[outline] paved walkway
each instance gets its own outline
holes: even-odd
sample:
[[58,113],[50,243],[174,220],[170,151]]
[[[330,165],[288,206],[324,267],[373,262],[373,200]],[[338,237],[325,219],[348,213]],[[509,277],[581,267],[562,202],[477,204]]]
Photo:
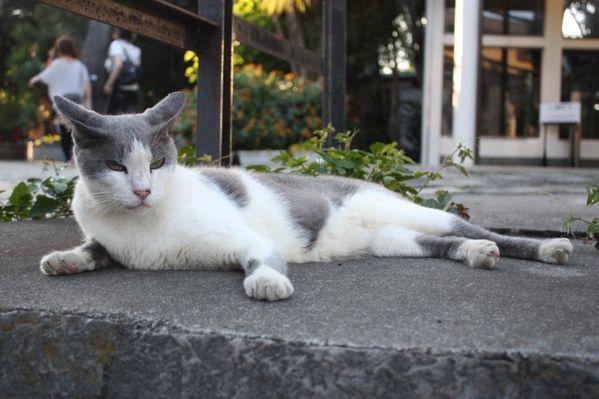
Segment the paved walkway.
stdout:
[[242,288],[243,275],[238,272],[139,272],[115,268],[65,277],[46,277],[36,269],[42,254],[78,244],[81,237],[73,221],[53,221],[0,224],[0,360],[0,397],[146,397],[274,398],[283,397],[335,398],[346,397],[390,398],[470,397],[593,398],[599,393],[599,268],[597,252],[592,246],[577,243],[569,266],[553,266],[527,261],[501,259],[495,271],[476,270],[455,262],[435,259],[368,259],[290,266],[290,277],[297,289],[292,299],[277,303],[256,302],[245,297]]

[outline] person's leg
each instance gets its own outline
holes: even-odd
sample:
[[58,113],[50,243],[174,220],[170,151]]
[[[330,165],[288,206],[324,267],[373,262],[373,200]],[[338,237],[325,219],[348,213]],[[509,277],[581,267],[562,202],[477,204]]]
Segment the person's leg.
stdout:
[[63,153],[65,158],[65,162],[69,162],[72,158],[72,154],[73,142],[71,133],[69,129],[64,124],[56,123],[56,128],[61,138],[61,145]]

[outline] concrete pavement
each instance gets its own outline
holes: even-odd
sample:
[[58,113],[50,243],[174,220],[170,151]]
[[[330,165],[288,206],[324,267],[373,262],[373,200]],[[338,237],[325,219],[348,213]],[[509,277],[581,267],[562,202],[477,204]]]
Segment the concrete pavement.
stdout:
[[[320,264],[290,265],[290,277],[297,291],[290,300],[274,304],[247,300],[242,289],[242,272],[137,272],[116,268],[66,277],[45,277],[36,269],[41,256],[49,251],[68,248],[81,240],[76,224],[68,220],[47,221],[0,224],[0,397],[105,397],[326,398],[349,397],[451,398],[496,397],[550,398],[599,397],[599,252],[589,244],[577,242],[569,266],[556,266],[504,258],[493,271],[473,270],[459,263],[435,259],[364,259]],[[483,168],[473,172],[474,184],[448,176],[445,181],[457,198],[472,208],[473,220],[487,227],[555,235],[567,207],[593,215],[593,209],[584,207],[584,181],[595,176],[593,169],[582,172],[557,171],[545,180],[545,170],[519,177],[504,169],[500,176]]]
[[202,397],[231,398],[312,397],[426,398],[515,397],[538,398],[597,397],[599,390],[599,271],[597,252],[591,245],[578,243],[569,266],[555,266],[503,258],[495,271],[474,270],[456,262],[434,259],[365,259],[322,264],[290,265],[290,277],[297,291],[290,300],[277,303],[257,302],[244,297],[241,272],[137,272],[116,268],[64,277],[45,277],[36,269],[42,254],[79,243],[79,234],[73,221],[55,221],[0,224],[0,360],[0,397]]

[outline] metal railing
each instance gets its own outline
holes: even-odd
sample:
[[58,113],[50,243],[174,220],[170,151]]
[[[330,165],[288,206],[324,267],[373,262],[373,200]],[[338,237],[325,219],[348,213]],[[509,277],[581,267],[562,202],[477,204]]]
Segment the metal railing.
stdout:
[[323,54],[317,54],[245,21],[233,16],[233,0],[198,0],[196,13],[165,0],[39,0],[45,3],[95,20],[125,29],[179,47],[195,51],[199,58],[198,81],[196,149],[198,154],[208,154],[224,163],[228,163],[232,148],[232,125],[231,120],[232,98],[232,51],[233,39],[323,76],[323,124],[330,123],[342,132],[346,126],[345,94],[346,90],[346,28],[347,0],[322,0],[322,42]]

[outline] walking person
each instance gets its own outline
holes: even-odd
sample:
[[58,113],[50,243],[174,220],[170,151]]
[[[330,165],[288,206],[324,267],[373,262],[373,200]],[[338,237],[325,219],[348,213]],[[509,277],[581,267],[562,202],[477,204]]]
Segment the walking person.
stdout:
[[129,31],[118,28],[113,31],[113,40],[110,45],[108,51],[108,56],[105,63],[105,67],[109,74],[104,86],[104,93],[109,96],[108,114],[128,114],[137,112],[138,104],[139,79],[141,72],[141,52],[140,48],[132,44],[133,34]]
[[30,79],[28,83],[32,86],[38,82],[44,83],[47,87],[49,96],[52,101],[56,115],[54,119],[54,125],[61,138],[61,144],[65,159],[68,163],[72,158],[72,151],[73,143],[70,131],[66,126],[66,121],[64,117],[57,109],[54,103],[54,96],[59,95],[63,96],[91,110],[92,91],[88,71],[86,67],[79,58],[79,52],[73,40],[67,36],[61,36],[57,38],[53,47],[49,52],[48,63],[44,70]]

